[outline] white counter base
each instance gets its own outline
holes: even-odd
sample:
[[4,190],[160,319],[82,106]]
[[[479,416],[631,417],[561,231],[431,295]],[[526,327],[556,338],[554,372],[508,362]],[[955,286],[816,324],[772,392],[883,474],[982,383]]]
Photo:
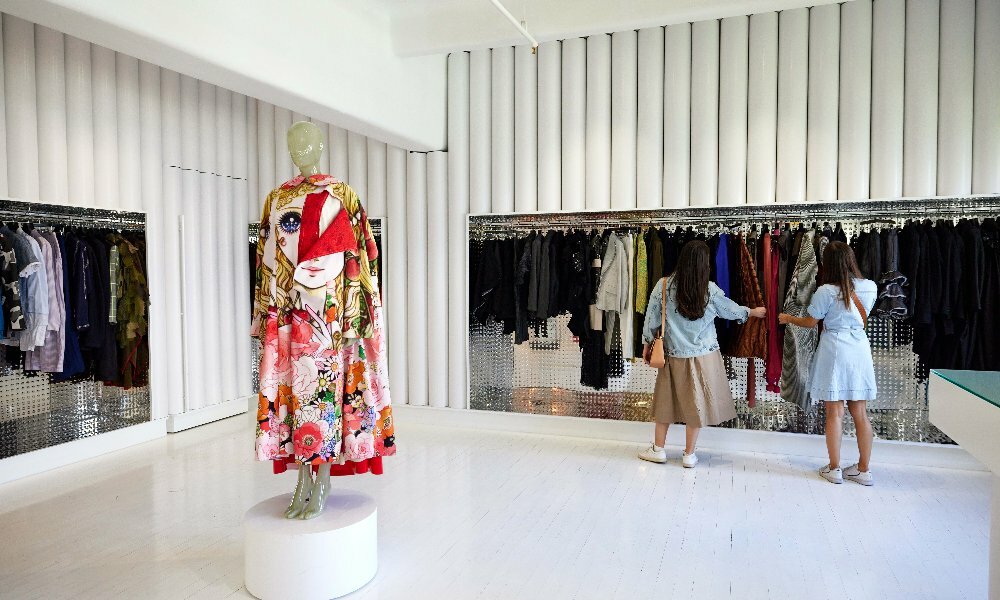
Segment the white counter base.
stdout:
[[377,507],[373,498],[365,494],[335,490],[330,493],[323,514],[311,520],[294,520],[285,518],[283,513],[292,499],[290,494],[272,497],[253,506],[246,514],[244,523],[245,539],[245,583],[247,591],[262,600],[326,600],[343,596],[361,588],[375,576],[377,569]]

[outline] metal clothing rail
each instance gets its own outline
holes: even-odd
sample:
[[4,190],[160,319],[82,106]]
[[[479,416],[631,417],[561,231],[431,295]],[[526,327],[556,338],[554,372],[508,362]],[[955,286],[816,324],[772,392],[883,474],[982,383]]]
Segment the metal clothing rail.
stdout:
[[520,230],[580,228],[637,227],[656,225],[711,225],[728,226],[772,222],[835,221],[839,219],[863,219],[875,217],[896,221],[918,218],[957,218],[979,216],[1000,216],[1000,196],[994,195],[946,198],[911,199],[769,205],[750,205],[608,211],[594,211],[543,213],[470,215],[468,221],[470,232],[481,234],[499,234]]
[[31,222],[36,225],[43,226],[65,225],[77,227],[100,228],[134,231],[143,231],[146,225],[146,214],[141,212],[121,211],[75,206],[49,204],[8,199],[0,199],[0,221]]

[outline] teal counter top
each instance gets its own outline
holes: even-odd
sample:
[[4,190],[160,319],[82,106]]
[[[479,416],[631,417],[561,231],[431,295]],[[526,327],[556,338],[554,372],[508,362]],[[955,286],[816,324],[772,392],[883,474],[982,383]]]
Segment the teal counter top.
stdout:
[[1000,372],[994,371],[935,370],[931,372],[967,391],[1000,408]]

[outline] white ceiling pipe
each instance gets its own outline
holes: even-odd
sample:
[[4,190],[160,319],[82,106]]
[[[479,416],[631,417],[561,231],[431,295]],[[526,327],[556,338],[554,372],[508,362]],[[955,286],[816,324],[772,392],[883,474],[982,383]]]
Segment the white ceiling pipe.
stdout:
[[491,2],[501,14],[513,24],[523,36],[531,42],[532,54],[535,54],[539,43],[528,31],[521,22],[519,22],[509,10],[502,4],[500,0],[490,0]]

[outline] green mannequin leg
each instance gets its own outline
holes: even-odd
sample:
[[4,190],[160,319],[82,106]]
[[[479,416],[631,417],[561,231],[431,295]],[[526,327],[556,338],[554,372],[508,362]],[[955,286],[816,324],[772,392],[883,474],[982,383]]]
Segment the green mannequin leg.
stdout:
[[311,467],[308,465],[299,465],[298,481],[294,492],[292,501],[285,513],[286,518],[292,519],[299,518],[306,507],[307,500],[312,489],[313,485],[311,474]]
[[327,496],[331,487],[330,482],[331,463],[323,463],[319,467],[308,502],[302,515],[302,519],[311,519],[317,517],[323,510]]

